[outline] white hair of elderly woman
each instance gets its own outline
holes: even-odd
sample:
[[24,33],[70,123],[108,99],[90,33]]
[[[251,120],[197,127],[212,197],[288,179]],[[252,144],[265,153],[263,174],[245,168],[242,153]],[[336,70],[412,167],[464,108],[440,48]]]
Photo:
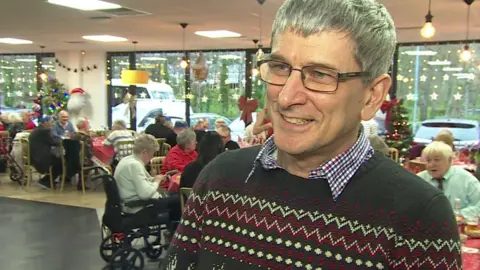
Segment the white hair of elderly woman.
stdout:
[[133,151],[134,154],[138,155],[144,152],[148,152],[153,153],[159,150],[159,144],[154,136],[153,136],[149,134],[140,134],[135,140],[134,142]]
[[184,130],[178,134],[177,139],[177,143],[182,149],[190,142],[195,142],[196,140],[196,133],[191,129],[186,129]]

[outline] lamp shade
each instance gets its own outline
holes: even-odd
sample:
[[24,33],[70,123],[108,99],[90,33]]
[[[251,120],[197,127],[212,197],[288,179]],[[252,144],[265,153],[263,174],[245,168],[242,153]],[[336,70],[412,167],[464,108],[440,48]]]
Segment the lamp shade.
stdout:
[[147,71],[137,70],[122,70],[121,75],[121,79],[123,84],[133,85],[138,84],[147,84],[149,80],[149,74]]

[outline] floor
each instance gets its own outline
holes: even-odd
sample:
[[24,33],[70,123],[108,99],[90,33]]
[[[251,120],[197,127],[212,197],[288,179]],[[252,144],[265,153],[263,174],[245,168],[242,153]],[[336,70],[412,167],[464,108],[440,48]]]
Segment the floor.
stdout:
[[[0,243],[9,243],[0,247],[0,255],[1,269],[29,270],[100,270],[105,266],[105,262],[101,259],[98,251],[101,239],[100,232],[100,221],[103,214],[103,209],[105,201],[105,196],[101,187],[94,191],[89,191],[85,194],[70,185],[62,192],[42,189],[34,183],[29,188],[24,188],[10,180],[6,174],[0,174]],[[158,262],[149,262],[146,265],[145,269],[158,269]]]

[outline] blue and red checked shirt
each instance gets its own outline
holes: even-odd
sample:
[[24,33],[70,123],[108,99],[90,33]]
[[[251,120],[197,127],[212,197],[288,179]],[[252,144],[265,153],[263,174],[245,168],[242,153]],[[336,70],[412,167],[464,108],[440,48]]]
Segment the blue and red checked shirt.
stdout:
[[[331,159],[309,173],[308,179],[314,180],[319,179],[327,180],[331,190],[334,201],[338,198],[350,180],[363,163],[373,157],[374,151],[362,128],[357,139],[356,143],[343,153]],[[248,176],[247,181],[254,172],[255,167],[260,163],[263,169],[267,170],[282,169],[278,164],[276,158],[276,154],[277,148],[274,142],[274,134],[263,145],[254,161],[254,165],[252,170]]]

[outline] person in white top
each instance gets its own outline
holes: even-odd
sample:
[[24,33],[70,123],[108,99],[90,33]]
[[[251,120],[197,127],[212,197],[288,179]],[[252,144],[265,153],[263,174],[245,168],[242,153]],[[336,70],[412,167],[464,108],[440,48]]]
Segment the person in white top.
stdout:
[[[153,178],[147,171],[145,167],[150,161],[159,147],[158,143],[152,135],[142,134],[135,141],[133,150],[133,154],[124,158],[119,162],[115,171],[114,176],[119,190],[119,194],[123,204],[130,201],[134,201],[161,198],[162,196],[158,191],[159,185],[167,178],[162,175],[158,175]],[[124,211],[129,212],[135,212],[141,209],[129,209],[128,207],[124,207]]]

